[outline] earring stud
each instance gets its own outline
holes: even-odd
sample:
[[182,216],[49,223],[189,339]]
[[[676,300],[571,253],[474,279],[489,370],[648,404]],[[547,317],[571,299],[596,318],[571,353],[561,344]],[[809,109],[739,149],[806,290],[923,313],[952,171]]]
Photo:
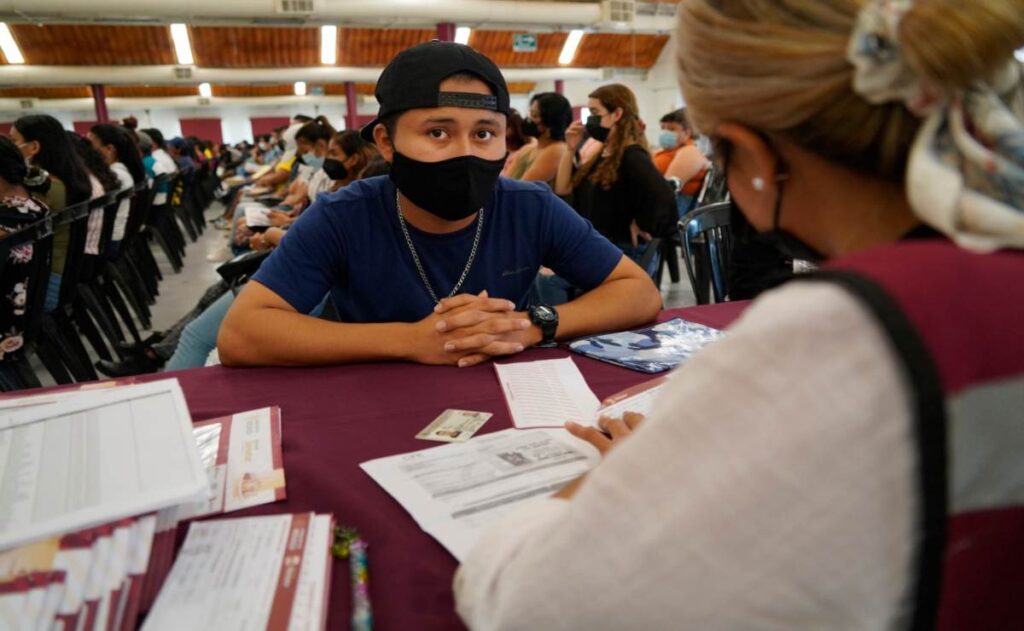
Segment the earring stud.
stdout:
[[760,177],[754,177],[751,182],[752,186],[756,191],[760,192],[765,190],[765,180]]

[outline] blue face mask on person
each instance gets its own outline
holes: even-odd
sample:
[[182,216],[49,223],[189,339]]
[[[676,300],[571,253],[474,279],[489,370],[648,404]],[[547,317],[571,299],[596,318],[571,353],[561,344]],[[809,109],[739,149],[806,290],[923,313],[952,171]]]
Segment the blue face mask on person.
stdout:
[[669,130],[663,130],[658,138],[658,143],[661,148],[665,150],[675,149],[678,144],[678,134]]
[[310,151],[302,155],[302,160],[304,164],[317,170],[322,169],[325,157],[318,157]]

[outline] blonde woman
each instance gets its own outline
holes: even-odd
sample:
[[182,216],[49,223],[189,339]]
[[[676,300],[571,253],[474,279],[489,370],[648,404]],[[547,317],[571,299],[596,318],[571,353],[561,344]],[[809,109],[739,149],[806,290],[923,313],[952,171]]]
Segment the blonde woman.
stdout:
[[1024,92],[1014,50],[1024,44],[1024,0],[815,0],[689,0],[679,4],[678,56],[682,89],[696,129],[713,136],[737,209],[734,219],[786,252],[824,259],[824,271],[763,294],[722,339],[676,371],[649,418],[605,419],[602,432],[571,425],[568,430],[606,455],[595,469],[551,498],[529,503],[481,536],[454,579],[457,609],[473,629],[887,630],[894,629],[992,630],[1024,628],[1020,589],[1024,581],[1024,352],[1024,210]]

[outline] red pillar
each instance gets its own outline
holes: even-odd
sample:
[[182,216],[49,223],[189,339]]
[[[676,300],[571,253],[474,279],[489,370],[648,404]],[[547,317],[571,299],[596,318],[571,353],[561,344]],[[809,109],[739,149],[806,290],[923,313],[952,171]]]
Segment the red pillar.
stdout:
[[98,84],[93,84],[91,87],[95,108],[96,119],[98,123],[105,123],[109,120],[109,116],[105,98],[105,86]]
[[437,26],[437,37],[440,41],[449,42],[455,41],[454,40],[456,25],[453,23],[439,23]]
[[556,79],[554,82],[554,89],[557,94],[562,95],[564,94],[564,80],[560,79]]
[[352,130],[357,128],[358,121],[357,106],[358,98],[356,92],[355,82],[350,81],[345,82],[346,104],[346,129]]

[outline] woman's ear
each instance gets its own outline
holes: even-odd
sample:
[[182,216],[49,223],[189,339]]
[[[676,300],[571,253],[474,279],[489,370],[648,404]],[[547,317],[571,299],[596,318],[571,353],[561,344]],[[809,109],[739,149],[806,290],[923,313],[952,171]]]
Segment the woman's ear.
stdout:
[[723,123],[713,133],[730,145],[728,163],[724,165],[729,189],[737,204],[752,225],[760,231],[770,230],[774,221],[773,213],[778,195],[778,176],[782,169],[779,155],[763,136],[747,127],[736,123]]
[[624,114],[623,108],[619,107],[614,110],[611,114],[613,120],[613,124],[619,122],[622,118]]

